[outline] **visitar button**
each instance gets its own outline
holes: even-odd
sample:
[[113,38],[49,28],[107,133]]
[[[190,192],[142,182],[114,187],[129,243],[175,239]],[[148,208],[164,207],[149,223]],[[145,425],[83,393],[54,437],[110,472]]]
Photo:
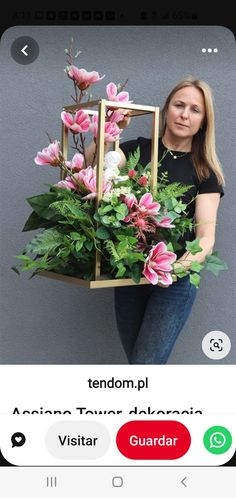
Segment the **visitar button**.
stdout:
[[46,436],[46,445],[49,452],[55,457],[59,459],[70,460],[94,460],[103,456],[107,452],[110,445],[110,435],[105,425],[97,421],[66,421],[55,422],[48,430]]

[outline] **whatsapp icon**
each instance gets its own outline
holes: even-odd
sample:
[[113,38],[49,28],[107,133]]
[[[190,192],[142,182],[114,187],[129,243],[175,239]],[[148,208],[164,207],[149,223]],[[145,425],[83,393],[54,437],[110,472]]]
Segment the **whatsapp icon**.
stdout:
[[203,440],[205,448],[210,452],[214,454],[221,454],[226,452],[231,447],[232,443],[232,437],[230,432],[225,427],[221,426],[214,426],[210,428],[205,432]]

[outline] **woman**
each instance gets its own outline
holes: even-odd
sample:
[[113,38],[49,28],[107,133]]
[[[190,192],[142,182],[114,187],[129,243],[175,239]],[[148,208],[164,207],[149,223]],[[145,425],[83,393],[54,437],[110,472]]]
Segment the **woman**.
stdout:
[[[180,82],[171,92],[167,98],[162,113],[162,127],[159,142],[159,156],[161,164],[159,168],[158,175],[167,170],[169,182],[180,182],[193,186],[183,197],[183,202],[188,204],[188,217],[193,217],[196,225],[195,232],[189,232],[183,237],[182,244],[187,240],[200,239],[201,252],[194,255],[188,255],[184,249],[177,253],[179,263],[189,269],[191,261],[203,262],[206,256],[212,253],[214,244],[217,213],[220,199],[223,194],[224,177],[215,150],[214,110],[211,90],[206,82],[189,77]],[[187,320],[196,296],[196,289],[190,282],[188,277],[184,277],[168,287],[160,285],[142,285],[115,288],[115,306],[118,329],[123,346],[130,364],[166,364],[177,338]],[[140,146],[140,162],[144,165],[151,161],[151,140],[141,137],[136,140],[131,140],[120,145],[120,167],[124,165],[130,153]],[[120,127],[127,127],[130,119],[127,115]]]

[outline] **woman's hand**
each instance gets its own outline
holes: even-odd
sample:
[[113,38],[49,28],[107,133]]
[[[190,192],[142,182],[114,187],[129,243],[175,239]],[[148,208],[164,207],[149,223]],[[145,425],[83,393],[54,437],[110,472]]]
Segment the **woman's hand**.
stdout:
[[128,127],[130,123],[131,119],[130,113],[132,112],[130,110],[118,109],[118,111],[122,113],[124,117],[123,118],[122,120],[117,123],[117,124],[120,129],[124,129]]

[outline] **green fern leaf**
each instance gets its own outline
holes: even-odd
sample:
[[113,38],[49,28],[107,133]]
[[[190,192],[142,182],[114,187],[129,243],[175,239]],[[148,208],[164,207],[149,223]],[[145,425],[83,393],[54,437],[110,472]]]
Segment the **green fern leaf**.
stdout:
[[54,254],[60,245],[64,243],[64,237],[61,233],[54,229],[48,229],[37,235],[26,245],[25,250],[26,252],[39,255],[50,254]]

